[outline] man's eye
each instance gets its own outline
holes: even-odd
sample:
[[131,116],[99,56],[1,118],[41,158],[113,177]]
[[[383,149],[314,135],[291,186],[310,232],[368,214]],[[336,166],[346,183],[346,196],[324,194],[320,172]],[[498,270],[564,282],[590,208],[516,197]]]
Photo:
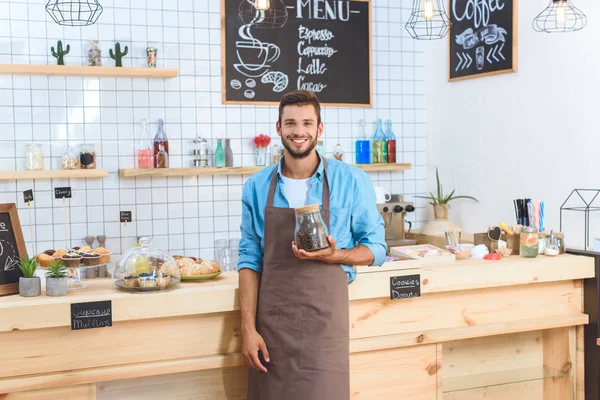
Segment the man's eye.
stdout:
[[288,122],[287,121],[286,126],[291,126],[295,124],[292,122]]

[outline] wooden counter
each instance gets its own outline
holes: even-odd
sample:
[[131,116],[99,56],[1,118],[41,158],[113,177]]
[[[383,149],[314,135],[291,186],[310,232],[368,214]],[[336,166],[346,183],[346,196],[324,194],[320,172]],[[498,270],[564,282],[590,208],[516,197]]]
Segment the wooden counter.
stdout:
[[[529,260],[513,257],[498,262],[473,260],[426,266],[414,261],[389,263],[382,267],[358,267],[359,277],[350,287],[352,399],[457,400],[482,399],[583,399],[583,362],[582,327],[589,319],[583,312],[582,279],[594,277],[594,264],[591,258],[565,255],[553,258],[541,257]],[[242,358],[236,273],[229,272],[212,281],[182,285],[174,291],[149,294],[132,294],[116,291],[106,279],[88,281],[89,288],[61,298],[39,297],[31,299],[14,296],[0,298],[0,400],[45,399],[125,400],[142,399],[245,399],[246,371]],[[71,331],[70,303],[112,300],[113,327]],[[421,298],[389,300],[390,277],[421,274]]]

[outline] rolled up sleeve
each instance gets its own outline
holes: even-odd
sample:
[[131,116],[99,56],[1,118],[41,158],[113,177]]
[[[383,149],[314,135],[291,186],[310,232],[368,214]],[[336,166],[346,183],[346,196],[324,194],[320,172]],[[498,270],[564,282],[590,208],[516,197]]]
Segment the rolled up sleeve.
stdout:
[[239,260],[237,266],[238,271],[245,268],[251,269],[262,274],[263,259],[264,253],[261,243],[261,238],[257,232],[257,223],[255,214],[252,206],[253,200],[252,185],[248,181],[244,187],[242,197],[242,220],[240,228],[241,232],[241,238],[239,246]]
[[377,209],[376,204],[376,197],[373,184],[369,177],[366,173],[360,173],[357,178],[354,189],[354,194],[351,223],[352,234],[357,243],[365,246],[370,249],[374,257],[373,266],[378,266],[384,264],[386,257],[387,249],[383,219]]

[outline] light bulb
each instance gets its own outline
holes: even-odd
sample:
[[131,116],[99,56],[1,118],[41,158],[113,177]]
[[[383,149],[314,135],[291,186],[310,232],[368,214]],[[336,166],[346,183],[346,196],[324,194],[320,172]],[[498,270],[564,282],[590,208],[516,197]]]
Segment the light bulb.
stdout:
[[260,11],[265,11],[269,9],[270,7],[270,0],[255,0],[255,8]]
[[565,2],[563,1],[559,1],[556,10],[556,24],[559,25],[564,25],[566,20],[566,13]]
[[431,20],[434,16],[434,6],[433,1],[435,0],[425,0],[424,3],[423,11],[423,15],[426,20]]

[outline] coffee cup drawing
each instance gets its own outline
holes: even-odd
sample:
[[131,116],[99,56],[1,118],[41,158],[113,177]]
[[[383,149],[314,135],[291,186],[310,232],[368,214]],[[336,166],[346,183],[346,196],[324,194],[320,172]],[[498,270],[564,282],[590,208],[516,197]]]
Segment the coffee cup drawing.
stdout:
[[248,77],[259,77],[271,69],[271,63],[275,62],[280,56],[280,48],[276,45],[272,43],[263,43],[257,40],[252,40],[250,41],[240,41],[236,42],[236,52],[239,63],[234,64],[235,69],[242,74]]

